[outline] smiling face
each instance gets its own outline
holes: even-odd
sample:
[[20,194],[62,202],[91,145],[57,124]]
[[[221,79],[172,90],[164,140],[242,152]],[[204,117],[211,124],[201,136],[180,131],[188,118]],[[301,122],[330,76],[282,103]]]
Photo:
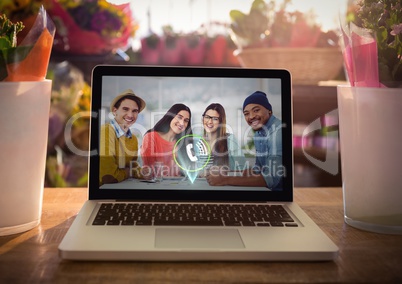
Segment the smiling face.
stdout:
[[190,114],[189,112],[185,110],[180,110],[182,111],[178,112],[176,116],[174,117],[170,123],[170,128],[175,134],[179,134],[186,130],[190,120]]
[[215,110],[209,109],[211,110],[206,111],[206,112],[203,116],[203,124],[205,131],[209,133],[213,133],[216,132],[219,126],[220,121],[220,117],[219,113]]
[[258,130],[262,128],[268,121],[272,114],[272,112],[264,107],[258,104],[248,104],[244,109],[243,113],[246,121],[251,127],[254,130]]
[[124,99],[117,108],[115,106],[113,109],[113,113],[115,117],[116,122],[120,125],[123,130],[127,132],[130,126],[134,124],[137,119],[139,111],[139,109],[138,104],[134,101],[130,99]]

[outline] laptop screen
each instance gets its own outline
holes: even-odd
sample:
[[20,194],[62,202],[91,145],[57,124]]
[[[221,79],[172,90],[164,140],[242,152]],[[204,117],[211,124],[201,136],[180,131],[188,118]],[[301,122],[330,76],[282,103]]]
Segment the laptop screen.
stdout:
[[94,68],[92,76],[92,103],[90,169],[90,199],[211,200],[240,200],[245,201],[266,200],[291,201],[293,183],[291,117],[291,86],[289,73],[284,70],[226,68],[135,66],[111,66],[101,65]]

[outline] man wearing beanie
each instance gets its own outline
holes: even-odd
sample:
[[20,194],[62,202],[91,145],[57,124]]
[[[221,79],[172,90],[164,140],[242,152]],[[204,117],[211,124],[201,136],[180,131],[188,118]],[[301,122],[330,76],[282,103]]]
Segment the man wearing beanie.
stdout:
[[243,111],[244,117],[249,126],[254,130],[254,142],[256,153],[256,161],[254,166],[251,171],[244,171],[243,176],[236,176],[212,175],[206,176],[210,185],[227,185],[267,187],[272,190],[282,190],[282,176],[285,174],[282,163],[282,122],[272,114],[272,107],[265,93],[260,91],[256,91],[247,97],[243,104]]

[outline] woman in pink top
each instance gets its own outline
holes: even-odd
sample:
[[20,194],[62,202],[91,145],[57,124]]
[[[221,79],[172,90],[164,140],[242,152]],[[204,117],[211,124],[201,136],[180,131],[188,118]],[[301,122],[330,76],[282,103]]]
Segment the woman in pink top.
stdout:
[[143,163],[143,167],[151,167],[155,171],[155,165],[158,164],[163,167],[157,171],[161,171],[162,176],[178,176],[182,175],[179,168],[174,161],[173,152],[176,142],[183,136],[192,134],[191,123],[191,111],[185,104],[174,104],[167,112],[155,125],[152,129],[148,130],[144,136],[141,148],[141,155]]

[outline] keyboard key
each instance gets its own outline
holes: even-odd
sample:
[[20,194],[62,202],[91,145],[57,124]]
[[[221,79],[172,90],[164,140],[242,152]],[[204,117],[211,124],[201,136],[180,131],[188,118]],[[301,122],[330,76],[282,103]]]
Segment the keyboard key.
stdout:
[[93,225],[105,225],[106,224],[106,220],[101,219],[99,220],[95,219],[92,224]]
[[283,227],[284,226],[282,222],[277,221],[274,221],[270,222],[270,225],[274,227]]
[[242,225],[245,226],[255,226],[255,223],[251,221],[242,221]]
[[242,225],[240,221],[228,221],[226,222],[225,220],[225,226],[240,226]]
[[126,226],[134,225],[134,222],[136,222],[132,219],[128,220],[125,220],[121,222],[121,225]]
[[140,220],[136,222],[135,225],[142,226],[148,226],[152,225],[152,220]]
[[120,220],[114,219],[112,220],[107,221],[107,225],[120,225]]

